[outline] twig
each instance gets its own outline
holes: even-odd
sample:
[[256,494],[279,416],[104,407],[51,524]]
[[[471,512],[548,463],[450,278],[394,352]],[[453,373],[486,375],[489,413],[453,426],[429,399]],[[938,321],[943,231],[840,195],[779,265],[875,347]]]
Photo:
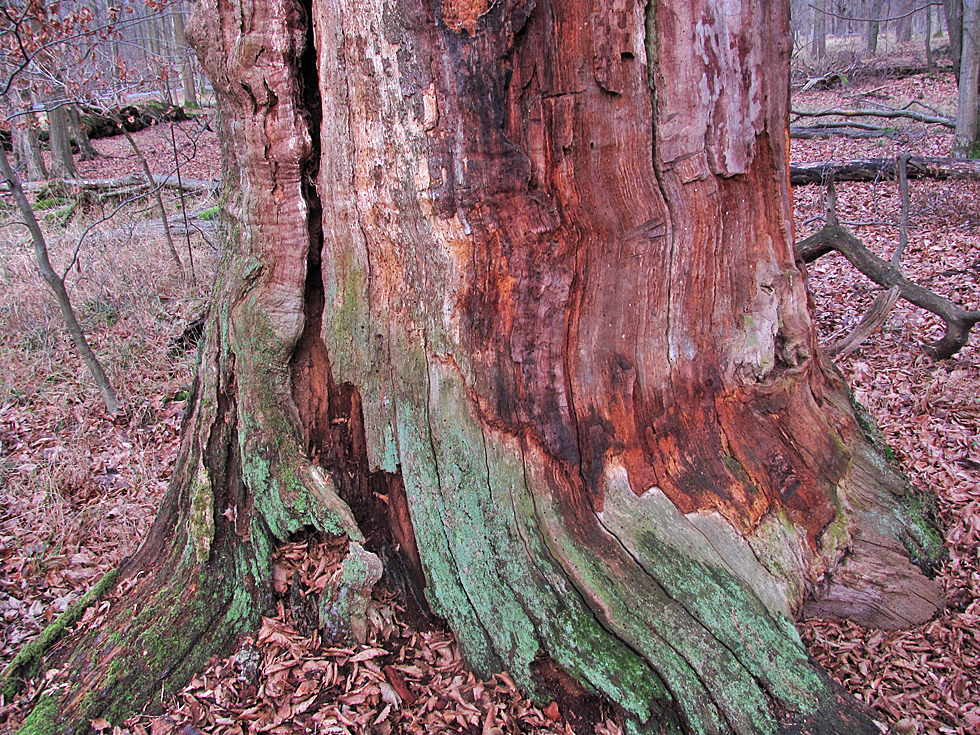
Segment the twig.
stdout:
[[159,187],[156,187],[155,180],[146,160],[132,136],[126,128],[122,121],[118,120],[119,124],[129,144],[133,150],[145,174],[155,191],[154,195],[157,201],[163,225],[166,240],[172,257],[182,274],[184,270],[183,264],[180,259],[173,241],[165,208]]
[[63,278],[59,276],[50,263],[46,242],[33,210],[21,186],[19,178],[10,165],[5,151],[0,146],[0,171],[6,179],[14,199],[32,236],[37,264],[43,278],[55,294],[67,329],[82,359],[90,371],[109,414],[116,414],[119,410],[119,401],[102,366],[88,342],[74,312]]
[[180,164],[174,132],[174,124],[171,119],[170,126],[170,132],[176,172],[178,183],[178,195],[183,218],[189,263],[192,284],[196,286],[196,277],[193,260],[193,255],[190,237],[190,231],[186,209],[181,179]]
[[895,267],[901,269],[901,258],[908,244],[908,236],[910,201],[908,178],[908,154],[903,154],[896,157],[901,206],[899,244],[891,259],[891,264]]
[[907,12],[899,15],[880,18],[862,18],[842,15],[819,7],[809,2],[807,6],[815,11],[838,19],[856,22],[877,23],[882,23],[900,20],[915,14],[928,7],[942,7],[943,4],[939,2],[930,2],[914,8]]

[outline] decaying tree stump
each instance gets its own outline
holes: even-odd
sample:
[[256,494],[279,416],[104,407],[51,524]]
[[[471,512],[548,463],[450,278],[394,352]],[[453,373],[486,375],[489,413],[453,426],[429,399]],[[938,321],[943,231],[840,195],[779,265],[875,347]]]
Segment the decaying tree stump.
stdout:
[[933,560],[940,550],[916,495],[883,460],[857,419],[841,376],[819,354],[794,253],[787,162],[789,3],[502,0],[253,2],[201,0],[190,33],[221,99],[228,171],[241,177],[229,198],[231,247],[208,328],[173,485],[146,543],[119,573],[124,589],[105,628],[76,640],[51,663],[58,669],[30,727],[121,717],[125,708],[175,686],[254,624],[269,602],[270,552],[290,535],[311,528],[350,539],[337,599],[319,612],[325,630],[357,637],[368,597],[383,568],[414,579],[432,610],[452,626],[471,665],[481,674],[506,669],[528,690],[565,676],[607,701],[629,732],[742,733],[878,733],[873,723],[809,658],[792,624],[795,615],[827,609],[874,626],[927,621],[941,603],[941,590],[908,559]]

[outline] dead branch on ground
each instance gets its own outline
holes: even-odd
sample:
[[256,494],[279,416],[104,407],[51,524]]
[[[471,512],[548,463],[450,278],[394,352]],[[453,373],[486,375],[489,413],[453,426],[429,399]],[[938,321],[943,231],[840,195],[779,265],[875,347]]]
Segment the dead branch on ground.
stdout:
[[935,124],[955,130],[955,120],[943,117],[927,115],[906,109],[853,109],[831,108],[817,111],[791,110],[792,114],[798,117],[828,117],[832,116],[847,117],[874,117],[892,119],[907,119],[926,124]]
[[[841,162],[804,162],[790,166],[790,179],[792,185],[823,184],[831,178],[836,181],[863,181],[870,182],[885,179],[894,179],[897,175],[895,158],[876,158]],[[980,179],[980,160],[912,156],[907,159],[908,179],[930,178],[939,180],[956,179]]]
[[[70,189],[111,193],[130,191],[134,188],[152,189],[151,185],[145,177],[138,174],[132,174],[127,176],[99,179],[60,179],[56,181],[23,182],[24,192],[36,193],[52,186],[63,185]],[[161,174],[153,173],[154,185],[176,189],[196,194],[210,194],[217,190],[221,182],[183,177],[179,183],[175,174]],[[0,190],[8,191],[9,187],[4,181],[0,186]]]
[[940,317],[945,322],[946,332],[943,338],[935,342],[922,344],[923,352],[938,359],[948,358],[960,350],[965,344],[972,328],[980,319],[980,311],[968,311],[951,301],[908,280],[900,268],[870,252],[862,242],[834,219],[828,218],[828,225],[797,244],[796,249],[797,257],[805,263],[810,263],[832,251],[837,251],[862,273],[877,284],[889,289],[897,287],[901,298]]

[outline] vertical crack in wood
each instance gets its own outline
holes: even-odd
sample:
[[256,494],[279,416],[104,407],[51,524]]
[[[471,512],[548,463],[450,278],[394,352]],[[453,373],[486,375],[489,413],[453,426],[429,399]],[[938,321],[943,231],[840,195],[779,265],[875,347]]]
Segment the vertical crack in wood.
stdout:
[[[351,547],[350,574],[366,560],[371,566],[383,564],[387,586],[402,593],[411,615],[424,617],[429,614],[423,593],[424,580],[400,472],[372,470],[368,456],[362,402],[357,386],[335,383],[330,357],[322,336],[325,301],[322,261],[324,244],[323,205],[317,185],[322,153],[321,136],[323,105],[320,91],[318,42],[313,0],[305,0],[306,44],[296,69],[303,114],[310,132],[311,154],[302,163],[302,194],[307,206],[309,232],[304,299],[304,329],[290,362],[293,396],[299,412],[310,460],[328,471],[341,499],[349,506],[364,538],[364,547]],[[373,582],[354,596],[365,596],[357,605],[365,604]],[[349,610],[358,619],[363,617],[359,611]]]

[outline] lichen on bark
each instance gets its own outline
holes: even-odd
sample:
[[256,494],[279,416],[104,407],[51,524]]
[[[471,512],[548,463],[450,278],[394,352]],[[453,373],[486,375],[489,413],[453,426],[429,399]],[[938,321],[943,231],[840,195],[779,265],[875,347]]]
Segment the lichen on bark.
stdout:
[[[363,636],[364,606],[386,557],[415,575],[430,608],[452,626],[470,663],[481,675],[507,669],[522,686],[543,696],[548,680],[570,675],[586,693],[605,699],[629,732],[782,733],[876,732],[873,725],[809,659],[789,616],[827,604],[843,614],[923,618],[935,607],[937,591],[907,560],[897,539],[913,521],[899,506],[849,404],[845,385],[818,353],[792,251],[786,141],[788,4],[692,2],[506,0],[448,4],[375,0],[224,2],[201,0],[190,31],[221,100],[226,159],[241,177],[235,231],[205,344],[173,486],[150,539],[120,574],[124,581],[150,570],[112,609],[119,636],[108,644],[93,632],[64,671],[79,672],[95,650],[133,667],[111,685],[104,709],[118,706],[124,685],[144,696],[171,686],[253,624],[270,602],[271,552],[293,533],[317,531],[349,537],[340,592],[320,600],[319,623],[337,635]],[[915,596],[882,584],[897,569],[915,586]],[[109,686],[108,664],[75,688]],[[71,694],[72,718],[102,711]],[[895,553],[869,566],[874,545]],[[860,602],[867,590],[884,592],[871,607]]]

